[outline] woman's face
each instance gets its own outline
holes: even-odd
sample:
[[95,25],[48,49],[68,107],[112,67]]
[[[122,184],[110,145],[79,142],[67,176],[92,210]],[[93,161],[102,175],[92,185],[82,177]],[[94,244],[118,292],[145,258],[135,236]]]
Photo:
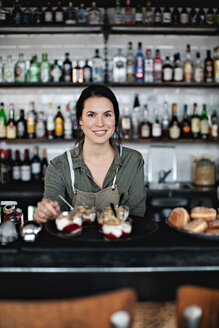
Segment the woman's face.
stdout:
[[84,102],[84,106],[81,118],[79,122],[81,126],[85,136],[85,140],[89,140],[94,143],[103,144],[108,141],[113,134],[115,129],[115,115],[113,105],[109,99],[104,97],[98,97],[94,96],[94,97],[89,98]]

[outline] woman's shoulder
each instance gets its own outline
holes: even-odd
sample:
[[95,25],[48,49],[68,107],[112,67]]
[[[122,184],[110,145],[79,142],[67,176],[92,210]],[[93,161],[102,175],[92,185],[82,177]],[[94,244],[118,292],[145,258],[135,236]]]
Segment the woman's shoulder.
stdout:
[[144,161],[143,158],[142,154],[138,151],[134,149],[122,146],[122,160],[125,161],[131,161],[136,163],[137,162],[142,162]]

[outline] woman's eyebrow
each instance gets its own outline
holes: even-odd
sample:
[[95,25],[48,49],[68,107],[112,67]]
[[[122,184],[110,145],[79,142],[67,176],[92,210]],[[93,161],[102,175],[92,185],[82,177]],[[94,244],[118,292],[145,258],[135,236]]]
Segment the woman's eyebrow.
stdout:
[[[96,111],[95,110],[91,111],[93,110],[88,110],[87,113],[96,113]],[[103,112],[106,113],[112,112],[114,111],[110,109],[105,111]]]

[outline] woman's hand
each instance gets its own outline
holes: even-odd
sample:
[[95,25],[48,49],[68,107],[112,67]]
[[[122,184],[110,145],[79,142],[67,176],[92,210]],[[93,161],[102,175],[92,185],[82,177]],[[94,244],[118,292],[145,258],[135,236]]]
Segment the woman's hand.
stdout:
[[51,199],[43,199],[42,201],[37,203],[37,207],[34,212],[34,220],[38,223],[45,223],[50,220],[57,216],[60,211],[60,208],[58,202],[50,200]]

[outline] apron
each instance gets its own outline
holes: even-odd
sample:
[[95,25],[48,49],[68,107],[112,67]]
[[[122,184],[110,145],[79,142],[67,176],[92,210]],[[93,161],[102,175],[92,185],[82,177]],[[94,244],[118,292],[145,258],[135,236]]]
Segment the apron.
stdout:
[[[115,205],[119,203],[119,198],[120,198],[118,190],[116,183],[117,174],[119,169],[119,166],[116,170],[116,173],[114,177],[112,186],[110,186],[99,191],[95,193],[91,192],[86,192],[79,190],[74,187],[75,180],[75,176],[73,166],[70,150],[68,150],[67,153],[68,161],[70,169],[72,187],[74,194],[72,202],[73,207],[80,206],[78,205],[83,205],[94,206],[98,212],[111,204],[109,203],[113,203]],[[120,147],[120,157],[122,154],[122,147]]]

